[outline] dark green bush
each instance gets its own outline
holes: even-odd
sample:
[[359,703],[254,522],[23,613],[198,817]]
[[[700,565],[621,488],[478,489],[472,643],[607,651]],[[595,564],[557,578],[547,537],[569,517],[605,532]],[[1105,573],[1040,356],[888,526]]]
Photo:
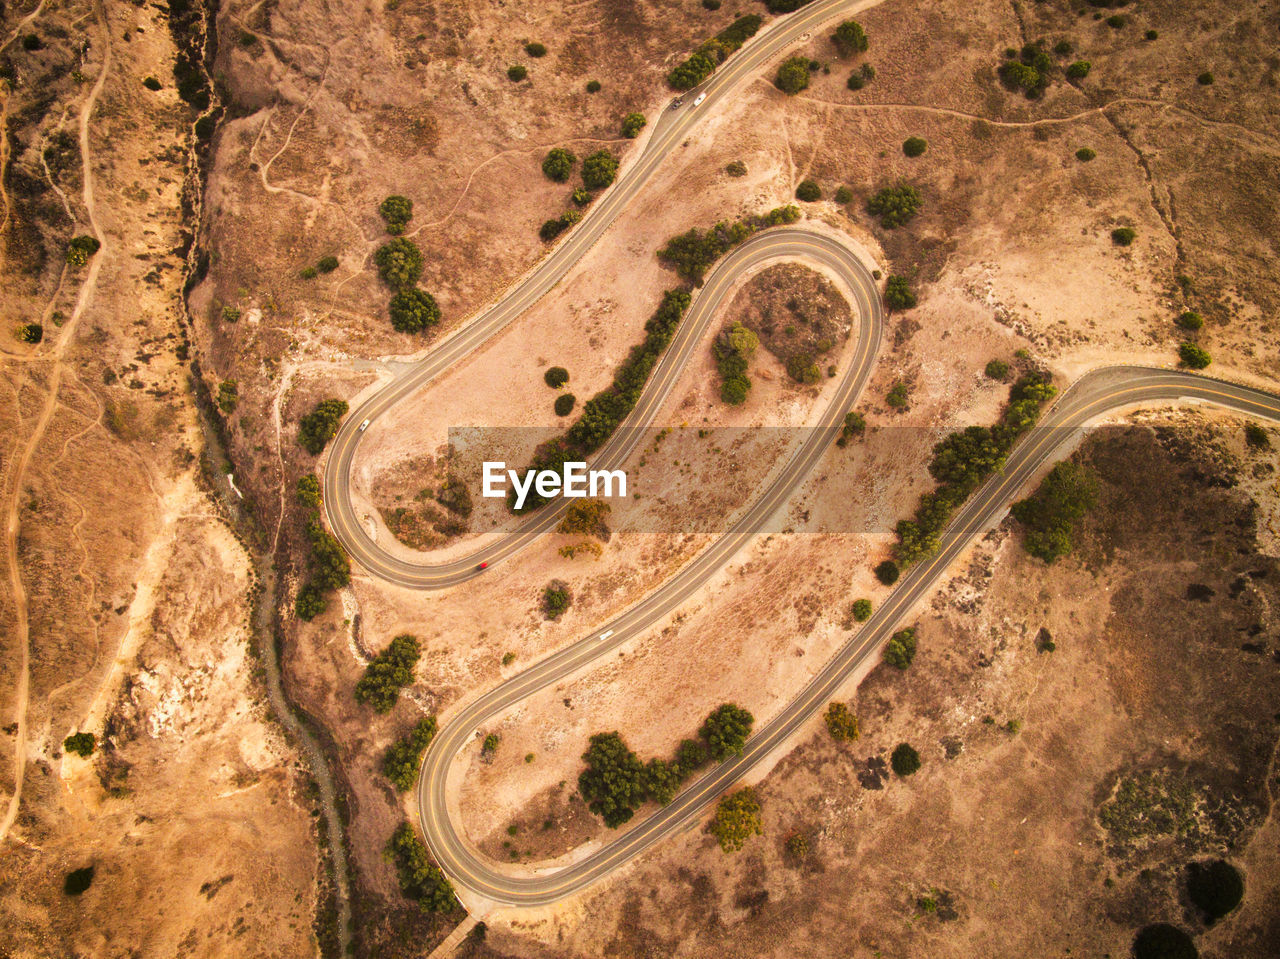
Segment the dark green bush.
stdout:
[[318,510],[322,504],[321,486],[317,477],[312,474],[307,474],[299,478],[296,485],[295,494],[298,502],[303,506],[309,509]]
[[87,758],[92,755],[96,747],[96,738],[94,734],[89,732],[77,732],[64,739],[63,746],[66,751],[77,754],[83,758]]
[[739,17],[723,30],[716,35],[715,39],[719,46],[727,53],[734,52],[758,31],[763,21],[762,17],[756,14],[750,14]]
[[796,222],[801,216],[799,208],[793,205],[775,208],[762,216],[749,217],[730,224],[723,221],[704,232],[695,228],[670,239],[658,253],[659,258],[675,266],[678,274],[700,286],[706,270],[722,255],[758,230]]
[[873,571],[877,579],[884,585],[892,585],[898,580],[900,573],[898,566],[893,560],[885,560],[876,566]]
[[547,48],[544,44],[535,41],[527,43],[524,48],[526,53],[530,56],[536,58],[544,57],[547,53]]
[[318,455],[327,443],[336,433],[341,419],[348,411],[348,403],[339,399],[329,399],[319,402],[314,410],[300,418],[298,438],[300,444],[312,455]]
[[100,249],[101,244],[95,237],[88,235],[75,236],[69,243],[65,255],[66,263],[78,267],[86,265],[91,257]]
[[713,57],[706,52],[699,51],[694,53],[670,72],[667,77],[668,85],[673,89],[683,91],[695,87],[713,73],[717,64]]
[[554,402],[553,406],[555,414],[562,417],[570,414],[574,408],[576,401],[576,397],[572,394],[567,393],[559,395]]
[[905,777],[915,774],[921,767],[921,762],[918,752],[907,743],[901,743],[896,747],[891,755],[891,765],[895,774],[901,777]]
[[1072,533],[1075,526],[1096,503],[1097,485],[1093,474],[1083,466],[1068,460],[1056,464],[1032,496],[1013,505],[1012,514],[1024,527],[1024,545],[1029,553],[1048,564],[1072,550]]
[[805,179],[798,184],[795,193],[796,197],[801,200],[807,202],[813,202],[821,199],[822,193],[820,186],[813,179]]
[[602,85],[600,81],[594,79],[587,82],[585,89],[590,95],[598,92],[602,89]]
[[410,824],[406,822],[399,826],[388,841],[385,852],[395,865],[401,892],[407,898],[417,901],[421,910],[431,913],[446,913],[454,910],[456,902],[453,888],[446,876],[430,859],[428,851]]
[[1061,39],[1054,45],[1053,52],[1058,56],[1063,57],[1071,55],[1074,51],[1074,46],[1068,39]]
[[904,224],[916,216],[921,208],[921,198],[917,190],[911,185],[901,183],[895,186],[882,188],[868,200],[867,207],[869,213],[880,218],[881,225],[888,230]]
[[622,136],[629,138],[635,138],[646,124],[646,119],[642,113],[630,113],[625,116],[622,122],[621,129]]
[[848,187],[842,185],[835,190],[834,199],[837,204],[844,205],[850,203],[854,197],[852,190]]
[[566,182],[572,173],[573,167],[577,160],[576,156],[569,149],[556,147],[550,150],[542,162],[542,171],[548,178],[556,182]]
[[801,56],[793,56],[784,61],[778,68],[775,79],[775,85],[783,92],[789,95],[796,95],[808,87],[810,79],[809,63],[808,58]]
[[350,581],[350,567],[347,555],[339,543],[322,525],[317,514],[307,524],[307,533],[311,548],[312,579],[311,584],[322,590],[333,590],[347,586]]
[[390,746],[383,757],[382,766],[383,773],[398,791],[403,792],[412,788],[417,778],[421,763],[422,755],[430,744],[437,730],[437,721],[435,716],[428,716],[418,722],[408,734]]
[[162,84],[156,77],[149,76],[143,80],[143,85],[148,89],[154,91],[158,91],[162,88]]
[[885,647],[883,655],[884,661],[900,670],[906,670],[912,664],[917,648],[917,641],[914,627],[909,627],[895,632]]
[[21,324],[17,329],[15,334],[17,339],[21,342],[34,345],[43,341],[43,326],[39,323]]
[[420,333],[437,324],[441,317],[441,312],[434,298],[423,290],[416,289],[402,290],[394,295],[390,303],[389,311],[393,328],[399,332],[412,333]]
[[859,623],[864,622],[869,619],[872,613],[872,604],[871,600],[863,598],[855,601],[852,605],[851,612],[854,621]]
[[1132,228],[1126,227],[1122,227],[1111,230],[1111,238],[1114,244],[1118,246],[1129,246],[1136,237],[1136,232]]
[[812,2],[812,0],[764,0],[767,8],[771,13],[787,13],[792,12]]
[[729,163],[726,167],[726,172],[731,176],[736,178],[746,175],[747,171],[746,165],[740,159]]
[[1093,149],[1086,147],[1082,147],[1076,151],[1075,155],[1078,160],[1082,162],[1089,162],[1096,158],[1096,153]]
[[413,286],[422,275],[424,260],[420,250],[409,238],[397,237],[378,248],[374,256],[382,280],[394,290],[402,290]]
[[332,272],[338,268],[339,262],[335,256],[326,256],[318,261],[315,268],[320,274],[327,274]]
[[414,671],[421,654],[418,640],[410,634],[401,634],[393,639],[388,647],[372,658],[354,689],[354,697],[358,703],[370,705],[378,713],[387,713],[395,706],[402,688],[413,683]]
[[720,9],[722,5],[721,0],[702,0],[702,6],[709,11],[715,11]]
[[902,310],[914,308],[917,304],[917,299],[910,287],[909,281],[905,277],[891,275],[886,279],[885,302],[891,309]]
[[1077,80],[1084,79],[1089,74],[1091,67],[1090,62],[1081,60],[1071,63],[1066,69],[1066,76],[1071,79]]
[[584,158],[583,162],[582,175],[584,186],[590,190],[605,189],[613,183],[619,167],[619,161],[606,149],[602,149]]
[[718,762],[741,754],[752,729],[754,718],[750,712],[734,703],[726,703],[716,708],[706,719],[699,733],[707,743],[711,758]]
[[327,607],[327,602],[322,592],[315,584],[307,583],[300,589],[295,601],[295,613],[300,619],[308,622],[324,612]]
[[906,409],[909,403],[909,399],[910,393],[908,385],[903,381],[897,381],[886,395],[886,403],[891,409],[900,410]]
[[1182,365],[1197,370],[1206,368],[1212,362],[1209,353],[1197,345],[1189,342],[1183,342],[1179,348],[1179,355]]
[[1266,430],[1262,427],[1254,423],[1246,423],[1244,429],[1246,442],[1249,447],[1264,450],[1269,450],[1271,446],[1270,438]]
[[846,446],[850,439],[864,435],[866,427],[865,418],[859,412],[849,411],[845,416],[840,435],[837,439],[837,446],[842,447]]
[[860,24],[853,20],[847,20],[838,25],[831,37],[841,56],[848,56],[855,53],[865,52],[869,46],[866,34]]
[[1214,84],[1214,75],[1210,72],[1206,71],[1198,75],[1196,79],[1199,84],[1205,86]]
[[549,386],[553,388],[558,389],[566,384],[570,378],[568,372],[565,368],[558,366],[551,366],[544,373],[544,382]]
[[998,381],[1003,381],[1007,378],[1010,368],[1007,362],[997,359],[993,359],[986,364],[984,369],[984,373],[988,378]]
[[234,380],[225,380],[219,384],[217,396],[217,405],[223,413],[229,415],[234,412],[238,403],[238,382]]
[[388,233],[398,236],[404,232],[404,228],[411,221],[413,214],[413,205],[411,200],[401,195],[391,195],[384,199],[379,207],[379,212],[386,223]]
[[522,65],[517,64],[509,66],[506,73],[509,80],[514,83],[520,82],[526,79],[528,75],[527,68]]
[[916,158],[923,155],[927,149],[927,142],[924,138],[913,136],[905,140],[902,146],[903,154],[909,158]]
[[608,828],[616,828],[631,819],[635,812],[647,799],[645,767],[616,731],[592,735],[588,749],[582,757],[587,766],[578,779],[579,791],[588,804],[590,810],[601,817]]
[[568,609],[572,601],[571,594],[566,584],[554,579],[544,590],[541,605],[542,611],[545,617],[550,620],[556,620]]
[[1108,26],[1114,29],[1119,29],[1123,27],[1127,24],[1127,18],[1121,14],[1116,14],[1107,18],[1106,22]]
[[1177,325],[1183,329],[1190,331],[1196,331],[1202,328],[1204,324],[1203,318],[1197,313],[1193,311],[1185,311],[1176,320]]

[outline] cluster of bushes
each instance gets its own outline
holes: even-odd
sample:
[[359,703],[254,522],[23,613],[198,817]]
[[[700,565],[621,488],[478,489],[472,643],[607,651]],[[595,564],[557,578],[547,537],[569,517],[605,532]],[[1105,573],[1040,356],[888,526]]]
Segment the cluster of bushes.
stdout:
[[572,598],[568,585],[559,580],[554,580],[544,588],[541,605],[543,614],[548,620],[556,620],[571,606]]
[[442,314],[434,297],[416,286],[423,272],[424,258],[419,248],[411,240],[399,235],[412,217],[412,202],[405,197],[393,195],[384,200],[379,209],[393,238],[375,252],[374,259],[381,278],[394,292],[389,305],[389,312],[393,328],[398,332],[421,333],[438,324]]
[[898,540],[895,550],[896,559],[903,567],[933,553],[937,549],[939,537],[955,509],[991,474],[1002,467],[1006,455],[1018,438],[1035,424],[1039,417],[1041,404],[1057,393],[1047,374],[1032,372],[1020,377],[1011,388],[1009,402],[999,423],[993,428],[974,426],[949,435],[935,446],[929,468],[930,474],[941,483],[938,488],[922,495],[913,519],[899,521],[896,528]]
[[738,323],[734,323],[717,337],[714,349],[721,381],[720,393],[722,400],[731,405],[741,405],[746,399],[752,383],[747,375],[748,366],[758,346],[758,337],[753,331]]
[[673,265],[680,276],[700,286],[707,269],[721,256],[733,247],[749,238],[756,231],[769,227],[793,223],[800,219],[800,211],[794,204],[776,208],[763,215],[744,218],[731,224],[723,220],[704,232],[694,228],[670,239],[658,253],[659,258]]
[[307,535],[310,546],[310,577],[299,593],[295,603],[295,611],[299,618],[308,621],[323,612],[327,605],[324,593],[345,587],[350,581],[350,569],[349,558],[337,540],[324,527],[321,521],[317,504],[307,521]]
[[558,218],[546,220],[539,229],[539,238],[546,243],[553,240],[570,227],[582,219],[582,215],[580,211],[573,209],[564,211]]
[[229,415],[233,413],[238,403],[238,381],[233,379],[223,381],[219,384],[216,403],[223,414]]
[[762,22],[760,15],[752,14],[740,17],[714,37],[705,41],[684,61],[678,65],[668,74],[667,81],[671,88],[680,91],[693,88],[711,75],[719,64],[757,32]]
[[867,209],[870,214],[879,218],[882,226],[888,230],[904,224],[916,216],[921,208],[921,197],[915,187],[904,183],[900,183],[894,186],[882,188],[868,200]]
[[863,436],[866,429],[865,417],[858,412],[850,411],[845,416],[840,435],[837,439],[837,446],[844,448],[851,439]]
[[798,55],[790,57],[779,66],[775,78],[775,84],[780,91],[792,96],[796,95],[808,87],[810,78],[811,62],[807,57]]
[[324,274],[329,274],[338,268],[339,262],[335,256],[330,255],[322,258],[313,266],[309,266],[303,269],[300,274],[301,278],[309,280],[314,279],[319,275]]
[[15,337],[21,342],[34,345],[42,342],[43,336],[43,326],[38,323],[30,323],[17,326],[15,333]]
[[96,748],[96,738],[93,733],[85,732],[77,732],[65,738],[63,744],[64,750],[78,755],[86,759],[90,757]]
[[320,455],[328,441],[335,436],[342,418],[349,410],[348,404],[343,400],[333,398],[320,401],[312,411],[304,415],[299,422],[298,443],[312,455]]
[[710,761],[721,761],[741,753],[754,721],[748,710],[734,704],[723,704],[709,715],[701,728],[699,739],[684,739],[670,761],[654,758],[643,764],[616,731],[593,735],[583,758],[588,767],[579,775],[579,790],[592,812],[600,816],[609,828],[616,828],[628,821],[646,801],[653,800],[665,805],[674,798],[684,780]]
[[418,722],[408,734],[389,747],[383,757],[382,768],[383,772],[397,790],[403,792],[409,790],[415,783],[421,763],[422,756],[437,732],[437,721],[435,716],[428,716]]
[[917,304],[917,299],[906,277],[891,275],[887,279],[884,297],[886,305],[893,309],[900,310],[913,309]]
[[724,852],[737,852],[751,836],[763,834],[761,808],[753,788],[747,787],[723,797],[717,807],[710,829]]
[[354,689],[354,695],[357,702],[369,705],[378,713],[388,713],[396,704],[401,689],[412,682],[414,669],[421,655],[418,639],[410,634],[401,634],[393,639],[389,646],[374,657],[367,666],[364,674],[357,682]]
[[626,115],[623,120],[621,126],[621,135],[627,138],[636,138],[646,124],[646,119],[643,114],[634,112]]
[[831,736],[838,741],[852,741],[858,739],[860,734],[858,717],[849,708],[844,702],[833,701],[829,705],[824,717],[827,728]]
[[65,255],[65,260],[69,265],[77,267],[85,266],[89,260],[100,249],[101,244],[95,237],[88,235],[81,235],[73,238],[69,243]]
[[446,876],[431,860],[425,846],[409,823],[405,822],[399,826],[388,841],[385,851],[387,857],[394,863],[401,892],[407,898],[417,901],[422,910],[428,912],[450,912],[455,906],[454,890]]
[[1024,527],[1024,546],[1030,554],[1049,564],[1070,552],[1072,545],[1071,535],[1075,524],[1096,504],[1097,488],[1094,476],[1087,468],[1068,460],[1056,464],[1037,489],[1033,495],[1013,505],[1012,514]]
[[875,68],[869,63],[863,63],[861,67],[853,71],[848,78],[846,84],[849,89],[855,91],[860,90],[876,76]]
[[908,627],[894,633],[886,645],[883,655],[884,661],[900,670],[907,670],[913,661],[917,650],[917,641],[915,627]]
[[400,236],[413,216],[413,205],[411,200],[401,195],[391,195],[384,199],[379,208],[379,212],[386,224],[387,232],[393,236]]
[[[646,323],[646,339],[634,348],[615,374],[613,383],[586,402],[579,417],[563,436],[545,443],[535,454],[530,469],[560,471],[566,461],[580,459],[599,448],[613,433],[634,407],[652,370],[672,337],[692,298],[685,290],[668,290],[658,309]],[[547,501],[531,491],[523,509],[536,509]]]

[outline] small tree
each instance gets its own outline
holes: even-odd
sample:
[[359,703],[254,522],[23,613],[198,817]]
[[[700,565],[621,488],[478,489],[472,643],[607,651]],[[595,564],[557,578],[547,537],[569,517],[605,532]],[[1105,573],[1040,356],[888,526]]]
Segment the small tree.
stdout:
[[561,388],[568,382],[569,378],[568,372],[564,367],[556,366],[551,366],[544,373],[544,382],[550,387],[557,389]]
[[849,187],[841,185],[835,192],[834,197],[836,204],[845,205],[851,202],[855,196]]
[[870,198],[867,205],[868,212],[880,218],[881,225],[888,230],[904,224],[916,216],[921,208],[921,199],[917,189],[904,183],[895,186],[883,188]]
[[327,602],[322,591],[314,583],[307,583],[300,590],[295,600],[295,614],[303,621],[310,621],[324,612],[327,607]]
[[577,159],[574,153],[567,149],[558,147],[550,150],[542,163],[542,172],[550,179],[556,182],[566,182],[569,178]]
[[1205,369],[1211,362],[1211,358],[1208,352],[1194,343],[1184,342],[1179,346],[1179,355],[1182,365],[1195,370]]
[[986,365],[984,369],[984,374],[990,379],[997,381],[1003,381],[1007,378],[1010,368],[1008,363],[999,359],[992,359]]
[[386,222],[388,233],[397,236],[403,233],[405,227],[413,217],[413,205],[411,200],[401,195],[392,195],[383,200],[379,208],[379,213]]
[[412,333],[420,333],[437,324],[441,317],[441,312],[434,298],[423,290],[414,288],[397,292],[390,302],[389,310],[393,328],[399,332]]
[[572,411],[576,403],[576,397],[570,393],[565,393],[558,396],[554,401],[553,408],[556,415],[561,417],[568,416]]
[[563,581],[553,580],[549,585],[545,587],[541,603],[544,616],[550,620],[557,620],[569,607],[571,603],[571,595],[567,585]]
[[1176,320],[1177,325],[1183,329],[1194,332],[1199,330],[1203,327],[1204,323],[1203,319],[1200,314],[1193,311],[1185,311]]
[[841,56],[848,56],[855,53],[865,52],[869,45],[867,36],[860,24],[853,20],[848,20],[839,24],[831,38]]
[[63,745],[65,750],[87,759],[91,756],[96,747],[96,738],[94,734],[89,732],[77,732],[65,738]]
[[1075,156],[1081,162],[1089,162],[1096,158],[1096,152],[1092,149],[1088,147],[1082,147],[1076,151]]
[[789,58],[779,66],[775,79],[776,86],[783,92],[789,95],[795,95],[801,92],[809,86],[810,77],[809,62],[808,58],[801,56],[794,56]]
[[838,741],[852,741],[859,738],[859,721],[845,703],[832,701],[829,705],[824,717],[827,728],[832,737]]
[[325,274],[331,273],[337,269],[339,265],[339,260],[334,256],[330,255],[322,258],[318,261],[315,268],[318,273]]
[[423,256],[419,248],[410,239],[398,237],[378,248],[374,256],[382,280],[394,290],[402,290],[414,286],[422,274],[424,263]]
[[646,124],[646,119],[642,113],[629,113],[624,117],[621,127],[621,132],[624,137],[629,138],[636,138]]
[[701,734],[708,744],[711,758],[718,762],[741,754],[755,719],[750,712],[734,703],[727,703],[721,705],[708,716],[701,730]]
[[602,85],[600,81],[594,79],[587,82],[585,86],[586,92],[590,94],[594,94],[598,92],[602,89]]
[[897,381],[886,396],[886,403],[890,408],[901,411],[908,407],[910,393],[909,388],[904,381]]
[[917,648],[916,632],[914,627],[907,627],[895,633],[891,638],[885,648],[883,656],[885,662],[900,670],[906,670],[912,664]]
[[866,421],[862,414],[851,410],[845,416],[840,435],[836,441],[838,446],[843,448],[852,439],[864,435],[866,428]]
[[884,585],[893,585],[898,580],[900,573],[898,565],[893,560],[885,560],[879,564],[874,568],[873,572],[877,579]]
[[1072,63],[1066,68],[1066,75],[1069,79],[1076,80],[1082,80],[1090,73],[1091,65],[1089,61],[1080,60]]
[[527,68],[522,65],[516,64],[508,67],[507,72],[507,76],[510,81],[514,83],[518,83],[526,79],[528,74]]
[[894,772],[901,777],[905,777],[915,774],[921,767],[921,760],[917,751],[911,746],[904,742],[896,747],[891,755],[891,765]]
[[1134,229],[1127,227],[1122,227],[1111,230],[1111,239],[1115,245],[1126,247],[1130,245],[1136,237],[1136,233]]
[[871,600],[863,598],[857,600],[852,604],[851,611],[854,621],[859,623],[864,622],[870,618],[873,609]]
[[348,411],[348,404],[343,400],[333,398],[320,401],[311,413],[303,416],[299,422],[298,441],[311,455],[318,455],[327,443],[335,436],[341,419]]
[[917,304],[917,298],[911,289],[909,281],[904,276],[890,275],[886,281],[885,302],[891,309],[902,310],[914,308]]
[[605,148],[590,155],[583,161],[582,176],[585,187],[590,190],[604,189],[611,185],[615,178],[619,167],[619,161]]
[[725,853],[739,851],[751,836],[763,834],[761,808],[753,789],[748,787],[728,795],[721,799],[710,828]]
[[38,344],[43,340],[43,328],[41,324],[37,323],[21,324],[15,332],[17,339],[21,342],[33,345]]
[[412,634],[401,634],[393,639],[387,648],[373,657],[367,666],[364,674],[354,687],[354,695],[357,702],[370,705],[377,713],[388,713],[397,702],[401,688],[412,683],[415,668],[421,654],[418,640]]
[[100,249],[101,244],[95,237],[88,235],[80,235],[72,239],[68,245],[65,257],[67,263],[72,266],[79,267],[86,265],[91,257]]
[[805,179],[797,186],[795,195],[799,199],[806,202],[813,202],[821,199],[822,193],[820,186],[813,179]]
[[540,42],[533,41],[525,44],[525,52],[530,56],[536,58],[544,57],[547,53],[547,47]]
[[1207,71],[1197,75],[1197,82],[1201,85],[1205,86],[1212,85],[1215,79],[1213,73]]
[[906,139],[902,146],[903,154],[909,158],[916,158],[923,155],[927,149],[927,142],[924,138],[913,136]]
[[403,792],[411,789],[417,778],[423,754],[434,737],[437,730],[437,721],[435,716],[428,716],[419,721],[407,735],[389,747],[384,755],[382,766],[383,772],[397,790]]

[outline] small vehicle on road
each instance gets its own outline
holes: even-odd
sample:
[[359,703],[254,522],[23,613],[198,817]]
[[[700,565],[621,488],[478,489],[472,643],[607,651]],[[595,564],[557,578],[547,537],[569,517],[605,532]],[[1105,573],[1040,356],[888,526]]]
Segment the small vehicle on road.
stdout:
[[698,95],[693,104],[694,107],[698,106],[704,101],[706,97],[706,93],[704,92]]
[[363,432],[367,429],[370,424],[370,419],[366,418],[360,425],[358,429],[359,432]]
[[477,570],[482,571],[487,569],[490,563],[487,562],[482,562],[477,565]]
[[683,102],[683,97],[677,97],[672,100],[670,105],[670,109],[674,110],[679,108]]

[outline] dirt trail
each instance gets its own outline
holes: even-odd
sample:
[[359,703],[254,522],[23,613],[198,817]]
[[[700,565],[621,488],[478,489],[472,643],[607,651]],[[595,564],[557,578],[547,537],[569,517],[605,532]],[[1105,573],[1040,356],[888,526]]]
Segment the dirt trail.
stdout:
[[89,137],[91,117],[111,66],[110,36],[102,4],[97,2],[95,12],[103,45],[103,58],[97,79],[80,113],[79,132],[83,179],[83,200],[91,232],[101,245],[99,251],[91,258],[75,307],[50,356],[52,363],[48,393],[39,417],[17,462],[6,511],[5,552],[15,610],[15,633],[21,653],[14,717],[17,725],[14,762],[14,790],[0,824],[0,842],[4,841],[16,818],[20,803],[26,759],[26,722],[29,691],[29,629],[28,598],[23,585],[18,556],[21,500],[26,472],[56,410],[63,369],[62,357],[74,338],[78,323],[92,296],[106,248],[106,243],[95,217],[94,185]]

